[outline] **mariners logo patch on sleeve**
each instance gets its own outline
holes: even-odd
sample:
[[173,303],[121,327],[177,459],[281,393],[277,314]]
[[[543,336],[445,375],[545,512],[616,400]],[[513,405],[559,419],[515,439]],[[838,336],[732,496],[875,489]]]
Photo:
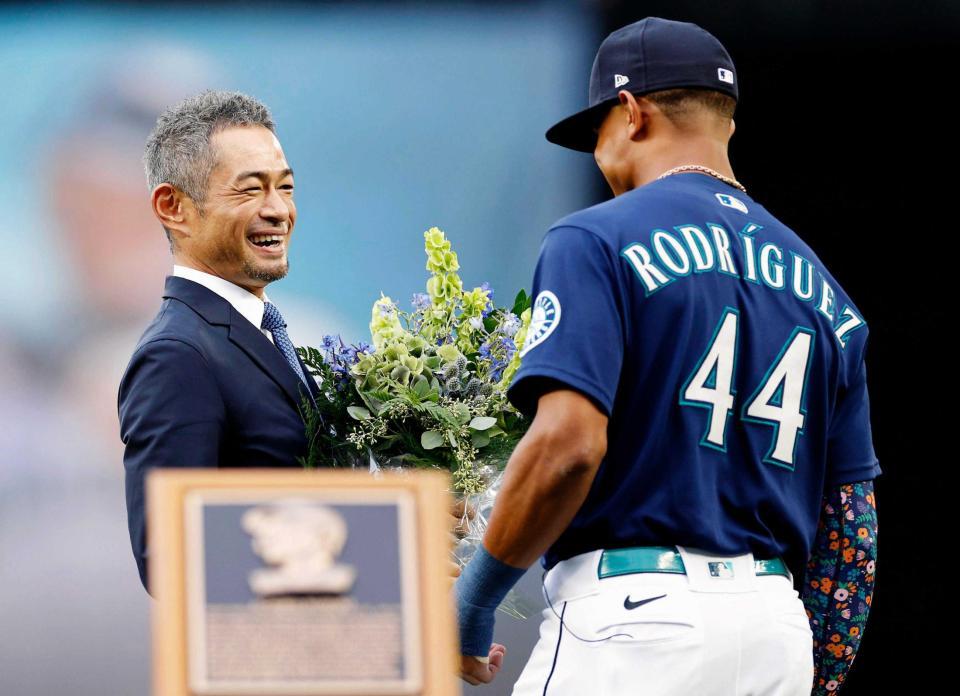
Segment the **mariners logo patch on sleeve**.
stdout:
[[531,322],[526,339],[520,353],[521,358],[532,349],[547,340],[559,324],[561,317],[561,305],[555,294],[549,291],[540,291],[533,304]]

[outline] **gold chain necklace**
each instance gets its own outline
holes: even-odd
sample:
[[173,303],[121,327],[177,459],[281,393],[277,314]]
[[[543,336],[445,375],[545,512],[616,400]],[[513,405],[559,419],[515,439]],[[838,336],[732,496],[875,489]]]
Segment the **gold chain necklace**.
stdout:
[[739,189],[744,193],[747,193],[746,188],[736,180],[725,176],[714,170],[701,165],[683,165],[671,169],[660,175],[657,179],[662,179],[673,174],[688,171],[694,171],[704,173],[720,180],[729,185]]

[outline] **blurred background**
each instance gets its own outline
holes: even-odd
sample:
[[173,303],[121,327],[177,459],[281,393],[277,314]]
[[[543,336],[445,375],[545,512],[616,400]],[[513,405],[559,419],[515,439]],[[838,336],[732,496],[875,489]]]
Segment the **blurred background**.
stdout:
[[[156,311],[171,262],[163,232],[151,216],[140,157],[146,136],[162,108],[204,88],[245,90],[271,106],[289,163],[296,169],[299,216],[288,278],[270,287],[297,344],[316,344],[326,332],[366,340],[370,305],[381,291],[404,304],[424,284],[422,230],[442,226],[459,252],[465,284],[491,283],[501,305],[530,283],[539,241],[552,220],[610,196],[590,156],[551,147],[542,136],[547,126],[583,106],[595,47],[609,31],[648,15],[696,22],[721,38],[737,64],[741,93],[731,161],[751,195],[805,237],[860,306],[872,330],[868,359],[876,447],[885,473],[876,483],[881,530],[874,610],[844,694],[862,694],[901,683],[920,690],[933,683],[945,649],[947,576],[939,557],[953,548],[944,487],[935,477],[944,463],[943,326],[948,283],[933,254],[946,258],[952,224],[947,187],[957,181],[948,152],[956,137],[944,104],[954,77],[960,6],[946,2],[710,2],[520,1],[506,2],[130,3],[0,4],[0,206],[0,230],[12,292],[0,304],[0,692],[4,696],[139,696],[149,693],[149,598],[140,585],[127,534],[115,396],[119,379],[139,335]],[[497,639],[510,647],[506,667],[495,685],[465,693],[508,694],[536,638],[537,622],[499,618]],[[539,571],[533,569],[520,588],[533,602],[539,601]]]

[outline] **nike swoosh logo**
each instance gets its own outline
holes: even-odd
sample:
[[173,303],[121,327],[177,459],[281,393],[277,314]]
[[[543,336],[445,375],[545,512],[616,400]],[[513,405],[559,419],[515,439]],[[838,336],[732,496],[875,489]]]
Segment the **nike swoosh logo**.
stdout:
[[643,605],[662,598],[668,596],[665,594],[659,596],[648,598],[634,602],[635,601],[631,601],[629,595],[625,599],[623,604],[624,608],[628,610],[632,610],[637,608]]

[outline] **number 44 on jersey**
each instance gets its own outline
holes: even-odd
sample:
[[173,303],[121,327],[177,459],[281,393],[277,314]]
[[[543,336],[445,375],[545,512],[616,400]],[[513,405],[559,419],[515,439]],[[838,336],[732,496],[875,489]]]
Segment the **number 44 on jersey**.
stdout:
[[[796,446],[804,425],[806,384],[813,351],[815,331],[804,327],[796,327],[751,396],[744,403],[741,413],[741,420],[773,428],[772,444],[762,461],[794,470]],[[728,419],[733,415],[736,391],[732,388],[737,367],[739,312],[728,307],[717,326],[708,348],[681,389],[680,405],[707,409],[709,413],[707,429],[699,444],[725,452]]]

